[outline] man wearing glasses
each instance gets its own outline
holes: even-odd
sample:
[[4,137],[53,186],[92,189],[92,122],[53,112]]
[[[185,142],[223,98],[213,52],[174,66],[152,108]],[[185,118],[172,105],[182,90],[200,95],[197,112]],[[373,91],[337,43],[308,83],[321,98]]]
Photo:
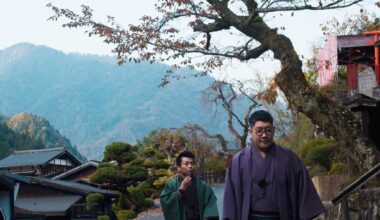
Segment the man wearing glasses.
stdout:
[[325,211],[325,210],[316,191],[306,168],[302,162],[293,152],[288,149],[275,144],[273,140],[275,128],[273,125],[273,118],[269,112],[261,110],[252,113],[249,119],[251,142],[251,146],[246,148],[235,154],[230,164],[226,177],[224,199],[223,220],[307,220],[317,216]]
[[176,159],[176,162],[178,173],[177,177],[167,182],[160,196],[160,200],[164,215],[166,220],[202,220],[206,219],[210,220],[219,219],[218,211],[216,201],[216,197],[211,187],[201,180],[195,177],[194,172],[195,165],[194,156],[190,151],[182,151]]

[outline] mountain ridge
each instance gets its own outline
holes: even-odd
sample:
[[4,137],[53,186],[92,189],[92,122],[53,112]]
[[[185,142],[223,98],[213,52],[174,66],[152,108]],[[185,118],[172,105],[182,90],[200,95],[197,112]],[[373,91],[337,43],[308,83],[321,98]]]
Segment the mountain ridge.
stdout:
[[[200,98],[204,89],[208,87],[214,79],[210,77],[195,78],[191,76],[184,80],[173,80],[163,88],[159,87],[162,78],[169,67],[163,64],[131,63],[119,66],[111,62],[112,57],[75,54],[66,54],[48,47],[29,44],[20,44],[0,51],[0,58],[9,57],[8,54],[19,54],[11,58],[11,62],[4,61],[0,63],[0,113],[7,115],[12,115],[22,112],[27,112],[44,117],[58,130],[74,144],[78,146],[78,150],[93,159],[101,159],[104,146],[114,141],[123,141],[133,143],[145,136],[153,129],[168,127],[180,127],[187,123],[196,123],[204,126],[211,132],[221,132],[228,133],[226,126],[219,122],[226,116],[218,115],[214,117],[200,104]],[[178,70],[189,76],[195,72],[188,70]],[[18,53],[13,51],[23,51]]]

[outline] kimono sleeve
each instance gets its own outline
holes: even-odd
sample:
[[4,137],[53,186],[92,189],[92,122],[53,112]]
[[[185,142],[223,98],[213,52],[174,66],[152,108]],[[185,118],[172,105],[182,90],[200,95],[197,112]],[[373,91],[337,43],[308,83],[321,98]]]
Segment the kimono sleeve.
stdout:
[[239,159],[238,155],[235,155],[233,159],[231,161],[229,167],[227,171],[225,182],[225,187],[223,205],[223,215],[222,219],[225,220],[235,220],[240,219],[241,209],[242,206],[241,203],[242,200],[241,195],[240,170],[239,169]]
[[307,170],[305,166],[300,159],[299,161],[301,168],[299,172],[298,181],[298,195],[299,207],[299,211],[298,215],[301,220],[306,220],[311,219],[326,211],[314,186]]
[[165,186],[161,194],[160,195],[160,201],[165,219],[181,219],[182,210],[179,199],[178,192],[176,185],[174,181],[169,181]]
[[219,215],[217,205],[217,199],[214,192],[210,186],[205,184],[204,184],[205,189],[204,196],[205,196],[204,201],[204,205],[203,218],[206,219],[219,219]]

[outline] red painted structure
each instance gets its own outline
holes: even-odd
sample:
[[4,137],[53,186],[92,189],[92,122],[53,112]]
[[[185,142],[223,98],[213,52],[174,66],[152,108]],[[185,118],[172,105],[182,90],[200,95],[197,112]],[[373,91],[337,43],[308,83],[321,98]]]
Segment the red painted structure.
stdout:
[[[324,86],[330,83],[334,80],[331,76],[331,70],[336,71],[337,69],[337,65],[343,65],[347,66],[347,85],[350,90],[354,90],[358,89],[358,68],[359,64],[364,64],[373,68],[376,74],[377,83],[380,87],[380,64],[379,48],[375,46],[376,42],[379,42],[380,30],[379,31],[365,32],[365,35],[352,35],[334,36],[330,36],[327,41],[325,46],[320,50],[317,61],[318,73],[321,80],[320,86]],[[326,75],[329,80],[326,83]]]
[[367,32],[364,33],[365,36],[373,36],[373,41],[369,41],[368,44],[370,46],[374,46],[374,55],[375,59],[374,61],[376,77],[379,86],[380,84],[380,72],[379,55],[379,47],[375,46],[375,43],[378,42],[380,33],[380,29],[379,31],[375,31]]

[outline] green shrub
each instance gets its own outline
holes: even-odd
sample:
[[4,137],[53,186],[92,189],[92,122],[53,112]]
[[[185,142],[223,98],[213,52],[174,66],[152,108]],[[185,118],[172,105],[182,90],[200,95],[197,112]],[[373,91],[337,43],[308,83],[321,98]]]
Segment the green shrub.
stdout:
[[121,210],[117,212],[117,219],[120,220],[125,220],[132,219],[136,217],[136,213],[132,210]]
[[122,210],[122,207],[121,209],[117,203],[113,203],[112,206],[112,210],[116,213],[121,210]]
[[329,172],[330,176],[332,174],[346,174],[347,172],[348,167],[347,164],[343,163],[333,163]]
[[145,157],[151,157],[155,156],[157,152],[156,151],[153,147],[145,147],[143,153]]
[[158,160],[155,165],[157,167],[155,168],[162,169],[168,169],[170,166],[170,162],[166,159],[160,159],[162,160]]
[[167,176],[164,176],[160,177],[153,182],[153,184],[155,187],[160,189],[160,188],[164,187],[164,186],[169,179],[169,177]]
[[116,211],[127,208],[127,203],[124,196],[121,192],[117,192],[118,194],[117,202],[115,206],[115,210],[114,208],[112,208]]
[[150,184],[145,181],[143,182],[142,182],[136,187],[142,191],[144,191],[150,187]]
[[327,171],[325,167],[318,165],[320,164],[315,164],[317,165],[312,166],[310,170],[310,175],[313,176],[319,176],[327,174]]
[[129,187],[128,188],[128,192],[130,193],[131,197],[132,201],[133,199],[134,204],[136,204],[137,208],[139,208],[143,206],[144,202],[145,196],[143,192],[143,191],[136,187],[131,187],[133,186]]
[[224,160],[223,159],[219,159],[214,157],[211,157],[206,159],[205,167],[207,171],[215,173],[224,173],[226,169],[226,165]]
[[335,150],[339,147],[335,140],[331,139],[323,138],[317,138],[310,141],[303,146],[302,147],[300,151],[300,155],[303,160],[307,166],[312,167],[317,165],[322,167],[323,169],[319,171],[325,170],[328,171],[331,167],[331,159]]
[[127,163],[133,160],[137,157],[133,146],[127,143],[121,142],[113,142],[105,147],[103,160],[108,162],[111,161],[115,160],[119,164]]
[[147,170],[143,167],[142,166],[126,164],[127,165],[123,165],[123,168],[125,172],[127,177],[129,178],[136,179],[140,181],[146,180],[148,178],[148,174]]
[[86,209],[89,211],[93,210],[94,206],[94,204],[99,204],[103,201],[104,197],[102,194],[98,193],[91,193],[86,196]]
[[158,197],[159,194],[157,190],[153,188],[148,188],[143,191],[147,198],[148,197],[154,198]]
[[150,168],[154,166],[154,162],[150,159],[146,159],[145,161],[144,159],[143,165],[148,168]]
[[145,160],[141,158],[136,158],[138,159],[135,159],[127,164],[130,164],[128,165],[141,166],[141,164],[143,164]]
[[97,220],[110,220],[110,217],[107,215],[99,215],[101,216],[97,216]]
[[121,174],[119,172],[116,166],[104,166],[102,167],[97,169],[94,174],[90,177],[90,181],[92,182],[99,183],[112,183],[125,181]]
[[145,208],[149,208],[154,206],[154,200],[150,198],[145,198],[144,201],[143,205]]
[[155,175],[160,176],[168,176],[169,175],[169,171],[166,169],[159,169],[155,171]]

